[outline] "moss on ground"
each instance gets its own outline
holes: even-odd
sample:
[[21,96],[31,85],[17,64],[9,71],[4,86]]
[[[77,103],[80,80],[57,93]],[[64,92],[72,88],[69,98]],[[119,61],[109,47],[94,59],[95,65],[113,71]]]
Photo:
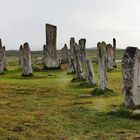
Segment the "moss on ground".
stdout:
[[[131,118],[131,112],[125,108],[121,107],[123,102],[123,98],[121,92],[121,74],[120,63],[117,69],[113,70],[108,74],[109,84],[109,89],[111,89],[115,92],[116,96],[96,96],[89,98],[80,98],[79,95],[82,94],[90,94],[98,87],[87,88],[84,84],[80,89],[79,84],[82,82],[71,82],[73,75],[67,75],[65,71],[58,70],[54,71],[49,70],[45,72],[34,72],[34,75],[31,77],[22,77],[21,72],[16,65],[16,61],[12,63],[11,60],[8,66],[8,71],[5,72],[5,75],[1,75],[0,82],[0,139],[3,140],[101,140],[138,139],[140,136],[140,123],[139,119]],[[98,65],[94,64],[95,72],[97,80],[98,82],[97,66]]]

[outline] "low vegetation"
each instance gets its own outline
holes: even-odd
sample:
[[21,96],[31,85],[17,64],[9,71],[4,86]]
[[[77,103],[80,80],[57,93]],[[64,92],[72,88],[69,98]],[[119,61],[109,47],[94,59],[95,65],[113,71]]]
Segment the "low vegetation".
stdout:
[[[5,74],[1,75],[0,82],[0,140],[122,140],[131,140],[129,139],[136,140],[140,139],[140,121],[132,116],[131,110],[126,109],[123,105],[123,97],[121,91],[121,77],[122,77],[120,64],[118,64],[118,68],[109,72],[108,75],[109,85],[109,89],[112,89],[114,94],[109,94],[106,96],[95,96],[93,91],[97,90],[97,86],[93,86],[85,85],[88,83],[82,82],[70,82],[74,77],[74,75],[67,74],[67,71],[55,70],[56,71],[49,70],[45,72],[34,72],[33,77],[21,77],[21,70],[17,66],[18,60],[14,57],[10,57],[7,62],[8,64],[8,71],[5,72]],[[92,94],[93,95],[85,98],[80,97],[81,94]],[[98,80],[97,69],[97,65],[95,63],[94,67],[96,75],[96,79]]]

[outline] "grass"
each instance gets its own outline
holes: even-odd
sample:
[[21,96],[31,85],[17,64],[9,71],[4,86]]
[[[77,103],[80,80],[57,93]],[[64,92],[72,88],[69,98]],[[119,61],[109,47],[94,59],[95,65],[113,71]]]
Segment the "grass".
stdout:
[[[116,96],[96,96],[89,98],[80,98],[79,95],[82,94],[89,94],[93,92],[97,87],[92,87],[84,86],[87,84],[82,84],[80,88],[81,82],[71,82],[75,75],[66,74],[66,71],[57,70],[55,71],[49,70],[45,72],[34,72],[32,77],[21,77],[21,70],[16,66],[17,62],[13,58],[13,62],[8,63],[8,71],[6,71],[4,75],[0,75],[0,140],[115,140],[124,139],[133,140],[140,138],[140,120],[132,118],[130,112],[126,108],[121,106],[123,102],[123,97],[121,93],[121,68],[119,63],[118,68],[108,73],[109,89],[111,89],[115,92]],[[95,63],[94,66],[97,81],[98,81],[97,66]]]

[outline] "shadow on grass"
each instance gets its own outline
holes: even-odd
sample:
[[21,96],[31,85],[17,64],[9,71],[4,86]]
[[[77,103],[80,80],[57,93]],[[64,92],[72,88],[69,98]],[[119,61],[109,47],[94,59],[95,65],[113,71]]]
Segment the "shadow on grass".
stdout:
[[72,75],[76,74],[75,70],[74,72],[67,72],[67,75]]
[[90,83],[86,81],[85,82],[81,82],[77,87],[82,88],[94,88],[98,86],[95,84]]
[[75,81],[75,83],[78,82],[87,81],[84,79],[80,79],[74,78],[70,81],[74,83]]
[[27,78],[33,77],[33,74],[32,73],[27,75],[23,74],[20,76],[24,77],[29,77]]
[[132,111],[131,111],[128,109],[122,104],[121,106],[120,104],[120,106],[117,110],[108,112],[107,114],[113,116],[127,118],[131,118],[132,116]]
[[47,74],[46,76],[35,75],[29,76],[15,75],[17,76],[12,76],[7,78],[14,79],[20,79],[25,80],[38,79],[48,78]]
[[1,72],[0,75],[5,75],[5,72]]
[[46,67],[48,66],[44,66],[43,69],[45,71],[52,70],[50,71],[61,70],[61,66],[56,67],[52,68]]
[[107,88],[104,90],[97,88],[96,88],[92,91],[91,95],[94,97],[99,96],[103,96],[107,97],[112,96],[116,96],[117,94],[113,92],[115,91],[112,90]]
[[123,104],[121,105],[120,106],[117,110],[108,112],[107,115],[116,116],[117,117],[131,119],[140,120],[140,113],[136,114],[135,114],[133,109],[130,109],[128,108]]

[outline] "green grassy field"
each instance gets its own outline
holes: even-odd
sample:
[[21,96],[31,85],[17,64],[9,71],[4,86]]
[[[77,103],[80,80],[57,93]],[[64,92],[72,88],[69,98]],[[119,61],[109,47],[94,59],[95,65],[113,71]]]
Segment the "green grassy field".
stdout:
[[[4,75],[0,75],[0,140],[132,140],[140,140],[140,120],[132,117],[128,110],[123,107],[123,97],[121,91],[121,77],[122,77],[120,64],[118,64],[118,68],[109,72],[108,74],[109,88],[114,90],[114,95],[104,95],[96,96],[85,98],[80,97],[81,94],[91,94],[95,88],[90,88],[80,87],[80,83],[75,83],[70,81],[74,78],[74,75],[67,75],[65,71],[58,70],[54,71],[38,72],[34,72],[34,76],[29,78],[21,77],[21,72],[17,66],[17,61],[14,57],[9,57],[7,61],[8,65],[8,71]],[[97,66],[98,65],[94,64],[95,71],[97,80],[98,80]]]

